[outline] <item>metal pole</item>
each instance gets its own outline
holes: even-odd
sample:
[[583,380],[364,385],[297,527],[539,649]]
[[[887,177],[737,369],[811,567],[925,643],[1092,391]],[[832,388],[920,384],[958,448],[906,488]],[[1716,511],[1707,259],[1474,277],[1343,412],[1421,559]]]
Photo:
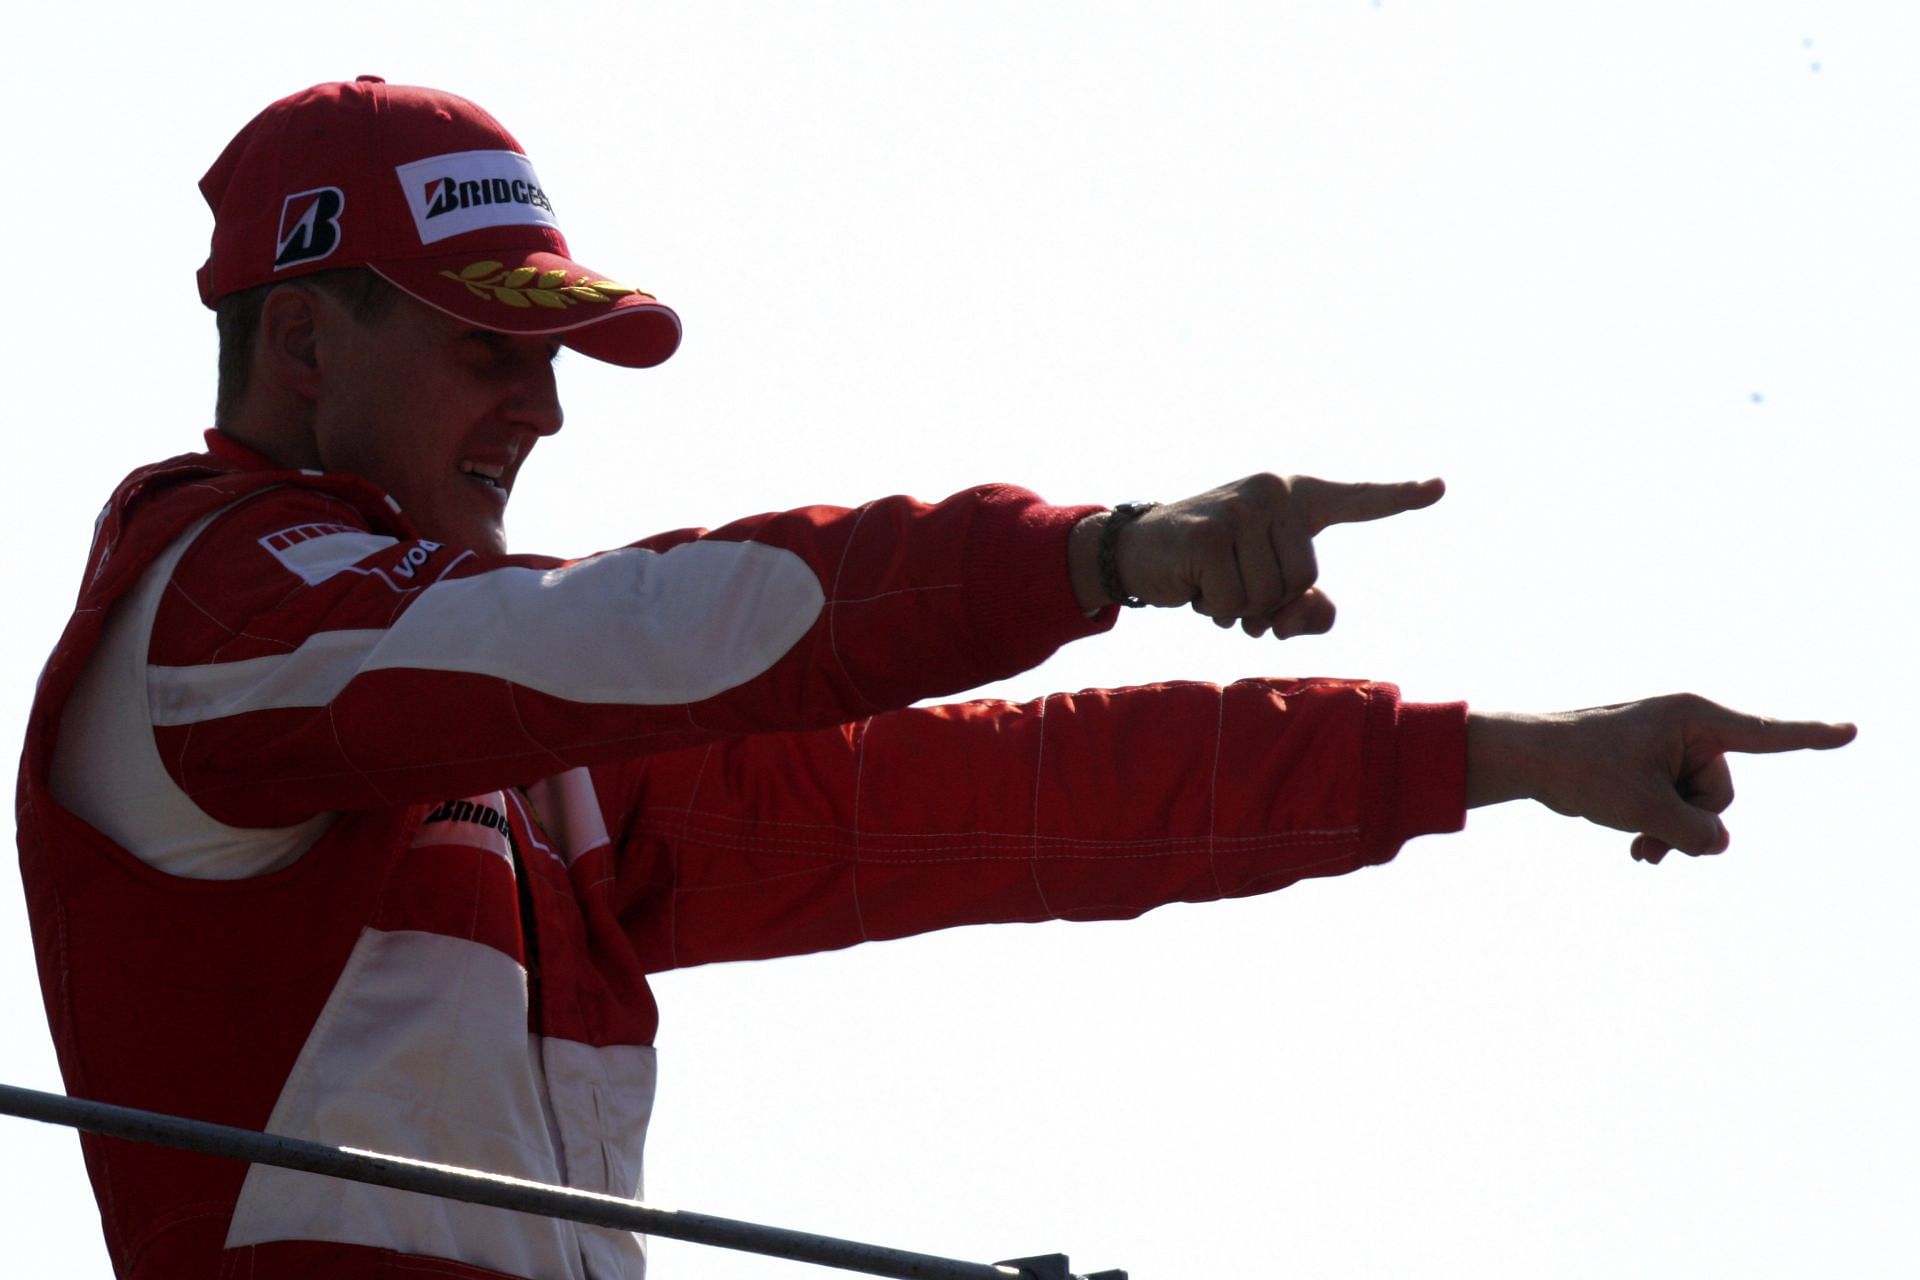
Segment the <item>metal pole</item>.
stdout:
[[77,1128],[104,1135],[330,1176],[593,1225],[648,1234],[904,1280],[1041,1280],[1043,1273],[1022,1263],[980,1264],[702,1214],[651,1207],[634,1200],[391,1155],[345,1148],[1,1084],[0,1113]]

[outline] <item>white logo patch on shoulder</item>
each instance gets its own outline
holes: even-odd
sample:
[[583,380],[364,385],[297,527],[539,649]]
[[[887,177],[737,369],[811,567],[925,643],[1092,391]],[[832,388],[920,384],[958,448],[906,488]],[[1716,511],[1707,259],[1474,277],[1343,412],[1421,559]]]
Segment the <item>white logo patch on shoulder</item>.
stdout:
[[288,570],[310,585],[317,585],[372,554],[396,544],[397,539],[345,525],[326,523],[314,523],[291,527],[259,538],[259,543]]
[[558,226],[550,200],[539,183],[528,158],[519,152],[503,150],[481,150],[446,154],[396,166],[396,172],[414,218],[423,245],[480,228],[509,225]]

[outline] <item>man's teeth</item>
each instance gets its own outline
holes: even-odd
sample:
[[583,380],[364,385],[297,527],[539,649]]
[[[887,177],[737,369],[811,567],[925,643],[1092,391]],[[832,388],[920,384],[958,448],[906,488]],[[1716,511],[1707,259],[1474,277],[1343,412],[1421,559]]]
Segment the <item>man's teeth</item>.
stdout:
[[504,467],[467,463],[463,463],[460,470],[467,475],[500,488],[504,472]]

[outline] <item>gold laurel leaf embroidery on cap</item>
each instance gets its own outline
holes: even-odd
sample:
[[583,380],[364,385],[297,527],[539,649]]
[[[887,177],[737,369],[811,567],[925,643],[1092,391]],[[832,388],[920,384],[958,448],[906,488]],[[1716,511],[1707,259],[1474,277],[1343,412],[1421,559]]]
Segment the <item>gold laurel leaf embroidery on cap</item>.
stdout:
[[593,280],[583,273],[570,285],[564,284],[567,274],[564,270],[521,267],[508,270],[496,259],[471,264],[457,272],[443,269],[439,274],[464,286],[477,297],[493,300],[517,308],[542,307],[561,310],[584,302],[607,304],[632,294],[654,301],[654,296],[644,291],[608,280]]

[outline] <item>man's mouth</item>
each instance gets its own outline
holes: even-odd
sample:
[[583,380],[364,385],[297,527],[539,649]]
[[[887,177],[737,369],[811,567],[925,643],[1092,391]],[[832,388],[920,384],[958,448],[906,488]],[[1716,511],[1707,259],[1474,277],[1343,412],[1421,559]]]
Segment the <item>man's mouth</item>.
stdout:
[[504,490],[503,478],[505,470],[504,466],[496,466],[470,462],[461,463],[460,470],[464,475],[494,488]]

